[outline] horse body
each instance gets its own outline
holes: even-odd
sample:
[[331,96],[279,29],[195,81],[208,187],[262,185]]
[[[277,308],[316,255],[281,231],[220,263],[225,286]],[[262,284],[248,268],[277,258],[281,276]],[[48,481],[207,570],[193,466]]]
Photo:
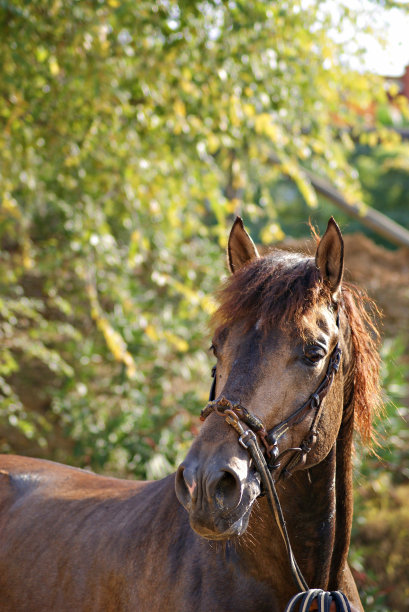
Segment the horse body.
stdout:
[[215,545],[201,538],[190,528],[186,513],[177,501],[174,492],[174,474],[160,481],[146,483],[103,477],[81,470],[46,461],[4,455],[1,462],[0,533],[0,609],[4,612],[132,611],[173,610],[224,611],[241,609],[274,610],[274,595],[269,588],[246,571],[246,564],[234,545]]
[[[213,344],[217,360],[213,400],[205,411],[206,421],[176,474],[156,482],[143,483],[109,478],[46,461],[4,455],[0,462],[0,609],[5,612],[98,611],[241,612],[281,612],[297,590],[290,573],[288,556],[279,524],[272,518],[266,497],[261,497],[260,477],[251,458],[225,416],[243,415],[244,406],[267,430],[276,431],[278,424],[290,422],[292,427],[284,427],[276,444],[279,458],[272,468],[293,551],[309,586],[331,590],[342,589],[351,601],[353,611],[363,610],[347,562],[352,515],[352,481],[351,454],[353,430],[357,423],[366,432],[370,425],[370,402],[376,398],[378,363],[369,321],[362,305],[348,290],[341,288],[343,264],[342,238],[335,222],[331,221],[318,247],[316,259],[278,253],[261,259],[240,220],[236,220],[229,238],[228,257],[232,277],[221,295],[221,306],[216,314]],[[301,418],[296,410],[319,388],[338,345],[342,351],[342,366],[324,393],[322,410],[315,401]]]
[[[222,612],[245,610],[280,612],[295,590],[288,578],[284,551],[265,502],[261,499],[254,508],[246,535],[232,542],[216,543],[202,539],[190,527],[186,514],[174,496],[174,475],[157,482],[145,483],[98,476],[85,471],[41,460],[4,455],[1,462],[0,588],[2,612],[111,611],[192,610]],[[302,490],[302,482],[297,482],[287,496],[294,501],[303,499],[304,508],[295,507],[287,514],[298,517],[292,531],[294,545],[300,552],[300,563],[311,565],[308,572],[313,584],[322,584],[322,576],[317,577],[316,549],[323,543],[315,537],[318,532],[325,542],[331,542],[332,502],[320,500],[319,492],[326,491],[320,474],[318,490],[308,481],[309,499]],[[308,518],[314,508],[314,527]]]

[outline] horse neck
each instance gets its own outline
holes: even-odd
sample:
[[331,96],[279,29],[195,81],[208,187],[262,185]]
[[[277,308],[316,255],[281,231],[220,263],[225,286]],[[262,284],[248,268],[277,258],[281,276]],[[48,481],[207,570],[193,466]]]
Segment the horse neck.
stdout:
[[352,460],[352,453],[354,418],[354,414],[348,404],[344,410],[342,422],[336,445],[336,514],[334,547],[332,556],[330,574],[328,588],[333,590],[339,588],[342,583],[344,569],[347,562],[352,524],[353,508]]
[[[336,442],[327,456],[320,464],[307,470],[300,471],[277,488],[295,558],[310,587],[340,589],[342,573],[345,567],[348,552],[352,517],[352,474],[351,465],[352,419],[344,417]],[[264,581],[268,581],[284,605],[296,590],[290,571],[288,559],[282,537],[269,509],[265,498],[261,498],[253,510],[248,530],[248,536],[240,537],[243,554],[256,575]]]

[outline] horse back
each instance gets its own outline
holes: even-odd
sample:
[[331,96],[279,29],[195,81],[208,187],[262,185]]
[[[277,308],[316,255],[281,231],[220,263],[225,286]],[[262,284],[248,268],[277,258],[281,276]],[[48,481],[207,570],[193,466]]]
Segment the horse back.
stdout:
[[127,562],[130,547],[129,534],[133,527],[129,525],[130,507],[138,506],[138,494],[149,484],[100,476],[78,469],[47,461],[14,456],[1,456],[0,462],[0,598],[2,611],[25,612],[79,610],[128,610],[133,597],[129,591],[133,584],[128,575],[135,569]]

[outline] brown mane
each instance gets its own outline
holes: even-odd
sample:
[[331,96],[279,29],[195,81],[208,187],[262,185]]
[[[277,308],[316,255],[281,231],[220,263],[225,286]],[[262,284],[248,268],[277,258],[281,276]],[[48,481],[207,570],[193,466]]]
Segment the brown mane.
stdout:
[[[230,276],[218,292],[220,306],[213,316],[212,324],[219,329],[226,327],[235,321],[245,321],[247,328],[257,324],[265,331],[275,326],[285,326],[291,324],[301,332],[301,321],[303,316],[322,303],[331,304],[331,297],[329,289],[322,279],[313,258],[297,254],[276,250],[249,263]],[[365,442],[372,440],[372,420],[380,404],[379,369],[380,362],[378,349],[379,337],[374,317],[378,312],[375,305],[365,293],[351,285],[344,283],[342,288],[341,309],[345,314],[350,327],[352,350],[353,391],[350,405],[355,414],[355,427]]]
[[342,306],[348,321],[351,333],[353,351],[353,359],[354,385],[351,406],[355,415],[355,426],[364,442],[376,441],[373,434],[372,423],[373,419],[379,412],[381,408],[381,394],[379,378],[380,366],[379,346],[380,342],[380,337],[375,320],[380,314],[375,304],[362,289],[359,289],[351,284],[344,283],[342,290]]

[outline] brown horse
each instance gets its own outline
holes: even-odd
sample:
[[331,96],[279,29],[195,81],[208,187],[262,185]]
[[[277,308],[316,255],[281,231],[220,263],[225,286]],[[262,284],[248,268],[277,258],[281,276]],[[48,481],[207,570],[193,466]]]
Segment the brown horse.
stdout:
[[[309,586],[344,591],[356,610],[363,610],[347,562],[352,513],[351,452],[354,426],[366,437],[370,436],[371,408],[377,400],[378,355],[375,346],[374,329],[358,294],[342,284],[343,244],[339,230],[332,218],[313,258],[276,251],[261,258],[240,219],[236,219],[229,238],[228,261],[232,275],[220,293],[221,305],[214,318],[215,331],[213,347],[217,360],[214,399],[203,412],[207,419],[177,474],[156,482],[142,483],[108,478],[50,462],[13,456],[3,456],[0,463],[0,611],[5,612],[126,611],[281,612],[296,591],[279,525],[270,515],[267,496],[260,496],[260,477],[254,462],[225,418],[227,413],[242,428],[244,418],[261,436],[259,424],[278,435],[264,437],[265,455],[273,458],[273,473],[290,540],[296,560]],[[339,371],[329,365],[343,351]],[[320,400],[310,400],[319,388]]]

